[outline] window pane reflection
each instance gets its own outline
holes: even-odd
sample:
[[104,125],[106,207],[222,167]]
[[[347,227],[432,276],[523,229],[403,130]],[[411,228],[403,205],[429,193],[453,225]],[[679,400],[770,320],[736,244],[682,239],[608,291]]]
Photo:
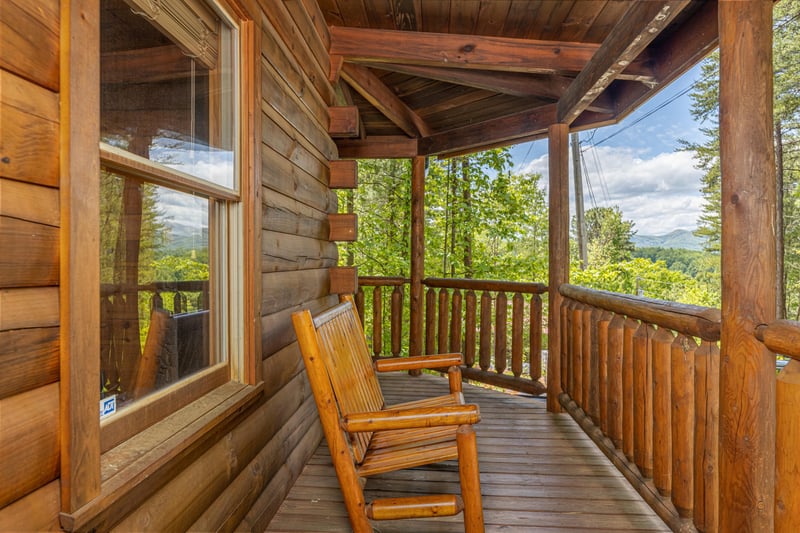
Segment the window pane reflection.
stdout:
[[101,175],[101,387],[103,397],[116,394],[118,406],[122,406],[151,392],[169,385],[217,362],[209,346],[209,200],[144,182],[103,169]]

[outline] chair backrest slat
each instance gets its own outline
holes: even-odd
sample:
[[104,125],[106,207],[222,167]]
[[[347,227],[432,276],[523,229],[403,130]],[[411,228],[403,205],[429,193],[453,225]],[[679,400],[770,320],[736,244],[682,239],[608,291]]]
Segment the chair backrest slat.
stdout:
[[[360,322],[352,302],[347,300],[315,318],[314,322],[320,354],[325,364],[338,406],[341,415],[370,411],[378,411],[384,407],[384,400],[373,368],[372,362]],[[350,438],[356,462],[363,461],[372,433],[356,433]]]

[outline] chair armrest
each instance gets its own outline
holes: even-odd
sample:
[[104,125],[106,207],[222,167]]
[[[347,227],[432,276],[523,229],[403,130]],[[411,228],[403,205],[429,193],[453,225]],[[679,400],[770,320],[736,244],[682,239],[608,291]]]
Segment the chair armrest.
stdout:
[[341,427],[349,433],[431,427],[453,425],[474,424],[480,421],[480,415],[478,406],[474,404],[426,408],[391,410],[350,414],[343,417],[341,421]]
[[463,364],[463,359],[460,353],[451,353],[447,354],[427,355],[405,357],[400,357],[376,360],[374,367],[377,372],[403,371],[419,369],[442,368],[446,368]]

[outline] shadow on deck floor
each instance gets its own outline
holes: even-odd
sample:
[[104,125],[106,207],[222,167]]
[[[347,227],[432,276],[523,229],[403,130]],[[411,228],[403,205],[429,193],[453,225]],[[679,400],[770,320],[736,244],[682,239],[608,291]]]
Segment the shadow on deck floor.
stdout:
[[[466,401],[479,404],[482,420],[477,426],[484,514],[487,531],[519,532],[572,531],[669,531],[669,529],[567,414],[548,414],[544,399],[513,395],[464,384]],[[323,442],[307,466],[268,527],[268,532],[350,532],[346,512],[327,448]],[[449,462],[375,476],[366,482],[366,499],[436,492],[458,493],[457,462]],[[380,378],[388,405],[423,397],[447,393],[447,380],[436,376],[411,377],[400,373]],[[446,518],[375,522],[375,531],[381,533],[464,532],[462,515]]]

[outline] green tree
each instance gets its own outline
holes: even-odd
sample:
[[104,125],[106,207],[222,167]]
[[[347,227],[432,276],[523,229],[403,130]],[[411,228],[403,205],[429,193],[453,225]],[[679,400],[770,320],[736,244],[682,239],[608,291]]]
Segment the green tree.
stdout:
[[635,233],[633,221],[623,219],[621,209],[617,206],[611,207],[598,207],[587,210],[585,215],[588,257],[590,265],[602,265],[630,260],[634,249],[632,238]]
[[650,298],[697,305],[712,306],[718,304],[718,294],[713,284],[710,285],[678,271],[670,270],[663,261],[653,262],[644,258],[637,258],[631,260],[597,265],[592,263],[586,270],[572,269],[571,282],[585,287],[627,294],[636,294]]
[[[778,177],[782,179],[783,211],[784,277],[782,281],[786,294],[785,314],[800,319],[800,192],[798,185],[800,181],[800,60],[800,41],[797,37],[800,32],[800,0],[785,0],[775,4],[774,13],[773,51],[774,81],[774,117],[777,125],[776,136],[778,159]],[[712,54],[702,66],[702,74],[691,93],[693,117],[707,125],[701,129],[706,139],[700,143],[682,142],[682,149],[695,151],[696,166],[704,172],[701,191],[704,199],[704,206],[696,234],[706,239],[705,250],[719,253],[721,236],[720,203],[719,131],[718,120],[719,92],[719,54]]]

